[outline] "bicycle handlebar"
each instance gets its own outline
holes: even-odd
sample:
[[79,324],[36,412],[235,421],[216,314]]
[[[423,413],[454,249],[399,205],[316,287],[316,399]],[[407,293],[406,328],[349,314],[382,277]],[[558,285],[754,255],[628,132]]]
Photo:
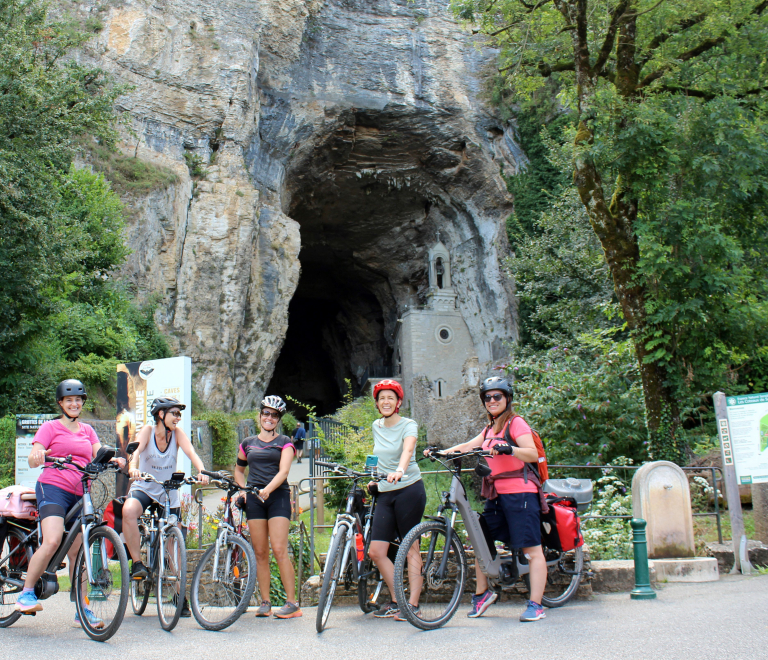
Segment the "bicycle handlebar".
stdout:
[[337,463],[330,463],[322,461],[315,461],[314,464],[318,466],[330,469],[337,473],[350,478],[362,478],[369,477],[373,480],[377,481],[381,479],[376,472],[372,473],[356,471]]

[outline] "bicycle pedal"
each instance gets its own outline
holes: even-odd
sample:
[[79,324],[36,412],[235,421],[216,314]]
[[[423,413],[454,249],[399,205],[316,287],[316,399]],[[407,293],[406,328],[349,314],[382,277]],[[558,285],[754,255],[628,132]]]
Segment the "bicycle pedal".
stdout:
[[33,611],[29,612],[23,612],[22,610],[21,614],[25,616],[36,616],[37,612]]
[[62,562],[59,566],[58,571],[64,570],[67,566],[65,562]]

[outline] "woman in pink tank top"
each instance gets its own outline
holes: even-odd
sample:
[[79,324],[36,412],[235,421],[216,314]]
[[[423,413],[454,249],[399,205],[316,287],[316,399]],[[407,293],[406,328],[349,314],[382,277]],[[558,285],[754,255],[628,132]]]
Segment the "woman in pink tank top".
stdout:
[[[546,617],[541,603],[547,576],[546,561],[541,544],[541,525],[538,487],[531,478],[526,479],[522,476],[504,476],[522,471],[526,463],[538,464],[538,454],[529,425],[512,411],[512,387],[506,379],[492,376],[484,381],[480,389],[480,396],[487,412],[489,423],[483,432],[471,440],[444,450],[462,452],[481,447],[494,455],[486,459],[491,470],[490,482],[494,485],[490,493],[484,493],[488,498],[482,515],[494,540],[502,541],[512,549],[521,548],[528,558],[530,569],[530,599],[524,612],[520,617],[520,621],[535,621]],[[472,609],[467,615],[471,618],[480,617],[498,597],[497,593],[489,589],[488,581],[476,562],[476,593],[472,600]],[[509,446],[503,438],[506,425],[516,445],[508,455],[497,452],[498,445]]]

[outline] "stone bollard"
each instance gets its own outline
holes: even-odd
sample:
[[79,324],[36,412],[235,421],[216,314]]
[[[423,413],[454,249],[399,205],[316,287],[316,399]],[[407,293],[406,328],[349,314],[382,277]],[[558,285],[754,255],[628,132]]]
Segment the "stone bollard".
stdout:
[[630,523],[633,531],[633,546],[635,577],[635,586],[631,593],[631,599],[652,599],[656,598],[656,594],[650,585],[650,574],[648,561],[647,544],[645,532],[646,525],[646,521],[642,519],[632,519]]

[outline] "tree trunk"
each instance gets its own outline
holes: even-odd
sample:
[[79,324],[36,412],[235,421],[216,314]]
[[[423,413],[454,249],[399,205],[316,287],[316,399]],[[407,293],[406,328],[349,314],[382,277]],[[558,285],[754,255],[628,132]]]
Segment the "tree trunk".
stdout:
[[[602,178],[589,153],[593,138],[590,113],[598,72],[590,70],[590,60],[586,42],[586,1],[577,0],[561,5],[563,16],[574,24],[574,59],[579,99],[579,124],[575,142],[574,181],[586,210],[592,227],[600,241],[614,281],[615,290],[625,319],[633,337],[644,393],[650,454],[652,458],[679,461],[683,458],[676,439],[679,425],[679,410],[668,386],[665,367],[657,362],[647,362],[648,351],[645,347],[647,328],[645,305],[646,291],[636,278],[640,255],[635,227],[639,205],[629,186],[630,171],[619,174],[610,206],[607,202]],[[616,88],[625,99],[632,99],[636,94],[639,69],[636,64],[636,18],[633,16],[621,23],[616,51]],[[619,130],[626,128],[626,117],[618,116]],[[630,3],[628,11],[635,13],[635,3]]]

